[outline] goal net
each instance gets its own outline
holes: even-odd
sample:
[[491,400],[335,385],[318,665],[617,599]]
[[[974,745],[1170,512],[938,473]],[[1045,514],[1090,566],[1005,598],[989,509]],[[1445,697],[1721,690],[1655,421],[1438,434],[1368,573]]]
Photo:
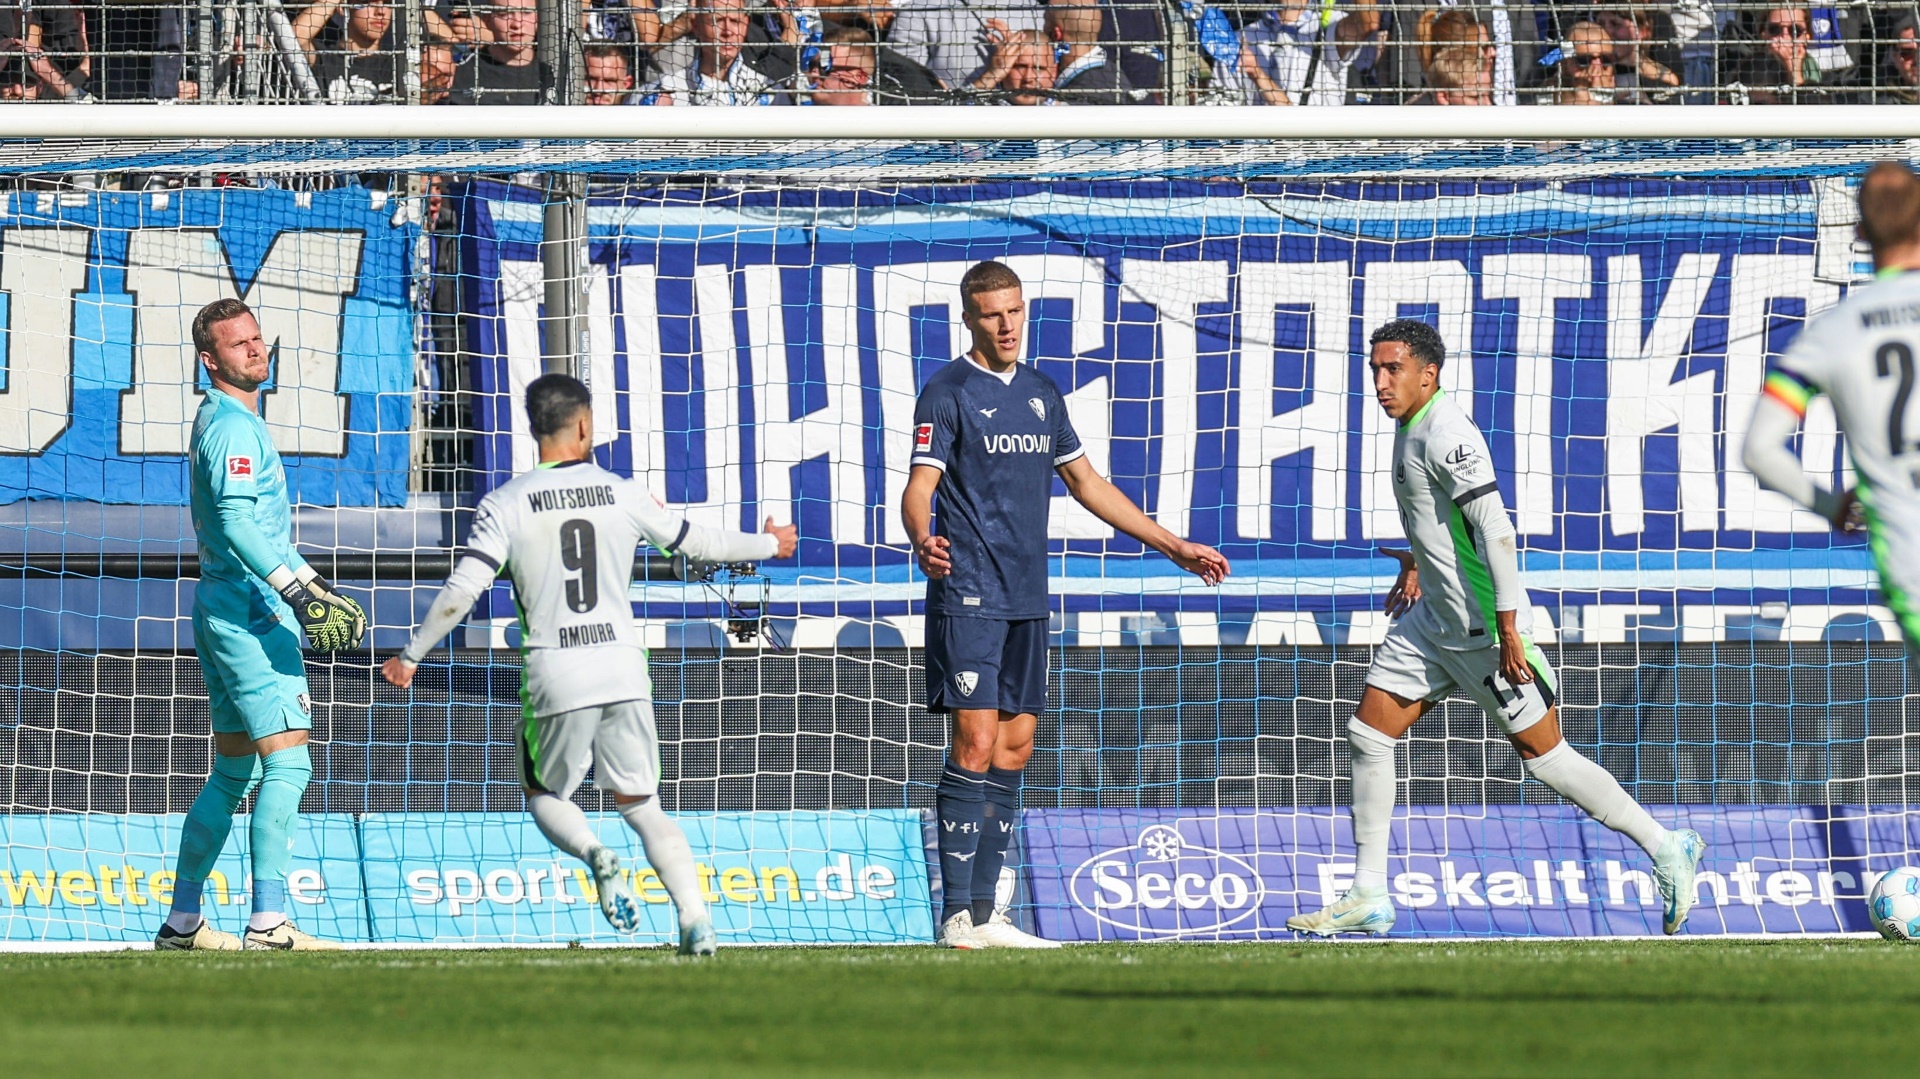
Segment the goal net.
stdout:
[[[1050,515],[1050,683],[1001,898],[1021,924],[1062,940],[1264,939],[1342,890],[1352,871],[1346,726],[1388,619],[1380,610],[1404,536],[1385,463],[1394,433],[1365,376],[1366,334],[1395,316],[1431,321],[1450,348],[1442,383],[1485,430],[1516,531],[1538,641],[1557,670],[1561,727],[1666,823],[1696,827],[1710,842],[1691,933],[1864,931],[1870,882],[1914,857],[1920,728],[1902,649],[1864,547],[1757,486],[1739,452],[1765,372],[1805,322],[1870,272],[1853,239],[1853,188],[1866,163],[1915,155],[1906,140],[1804,136],[1862,130],[1861,109],[1738,113],[1741,127],[1591,139],[1544,108],[1509,140],[1389,137],[1449,121],[1380,108],[1321,139],[1216,138],[1228,110],[1163,110],[1148,138],[1117,139],[1110,110],[921,110],[945,137],[818,137],[854,122],[817,109],[769,115],[755,139],[643,139],[629,119],[590,139],[575,109],[492,138],[470,137],[471,111],[347,110],[339,131],[269,138],[256,109],[172,138],[205,109],[171,109],[147,138],[0,139],[0,548],[0,940],[145,940],[164,914],[180,822],[209,767],[207,702],[190,626],[195,561],[184,453],[199,389],[188,324],[201,304],[237,294],[257,309],[276,358],[263,412],[285,466],[299,547],[373,613],[372,652],[309,656],[316,766],[289,885],[295,919],[321,937],[378,942],[611,941],[583,869],[548,847],[521,810],[515,609],[501,584],[403,693],[377,678],[446,574],[478,496],[533,462],[519,395],[544,366],[541,319],[571,295],[602,464],[643,478],[670,509],[704,525],[755,530],[766,516],[800,525],[798,559],[755,567],[637,566],[631,595],[650,647],[667,807],[687,829],[723,942],[926,942],[941,885],[928,815],[947,742],[944,721],[922,710],[924,589],[897,521],[917,390],[966,347],[956,284],[971,263],[1000,259],[1026,282],[1028,360],[1059,383],[1093,464],[1172,531],[1221,548],[1235,571],[1206,587],[1056,493]],[[1390,875],[1407,934],[1579,935],[1656,933],[1660,915],[1644,855],[1528,778],[1497,727],[1462,697],[1429,714],[1404,743]],[[672,939],[671,904],[611,806],[590,788],[578,797],[636,870],[649,942]],[[571,278],[554,282],[549,180],[564,174],[585,186]],[[237,828],[208,895],[214,921],[230,928],[247,908],[246,828]],[[1800,444],[1822,484],[1850,482],[1832,410],[1815,403]],[[735,135],[757,110],[659,110]]]

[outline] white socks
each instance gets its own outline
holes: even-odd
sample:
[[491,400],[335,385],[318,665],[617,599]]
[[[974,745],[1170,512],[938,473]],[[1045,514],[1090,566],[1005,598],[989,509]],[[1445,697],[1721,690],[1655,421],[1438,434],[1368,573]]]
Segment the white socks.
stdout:
[[[1563,740],[1549,752],[1524,763],[1529,773],[1584,810],[1598,822],[1632,839],[1651,856],[1656,855],[1668,832],[1627,794],[1615,778],[1601,766],[1583,756]],[[1356,803],[1358,799],[1358,783],[1356,766]]]
[[601,845],[582,810],[570,801],[551,793],[544,793],[528,799],[528,809],[542,833],[558,848],[585,862],[593,849]]
[[183,934],[190,933],[196,930],[204,920],[201,912],[182,912],[177,910],[170,913],[165,924],[176,932]]
[[1351,811],[1356,850],[1355,888],[1371,892],[1385,889],[1387,882],[1388,837],[1397,790],[1395,755],[1396,740],[1354,718],[1348,722],[1348,738],[1352,753],[1352,802]]
[[668,817],[660,807],[657,798],[650,797],[644,801],[620,806],[620,814],[640,837],[649,863],[653,866],[675,902],[681,929],[688,928],[706,917],[707,911],[690,848],[682,829]]

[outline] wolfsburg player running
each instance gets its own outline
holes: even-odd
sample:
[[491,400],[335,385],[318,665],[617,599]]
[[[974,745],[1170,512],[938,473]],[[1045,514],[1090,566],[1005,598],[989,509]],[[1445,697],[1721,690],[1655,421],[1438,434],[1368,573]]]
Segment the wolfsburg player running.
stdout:
[[592,766],[600,788],[609,791],[677,905],[681,954],[712,955],[717,943],[685,834],[658,806],[659,760],[646,653],[634,624],[627,590],[638,543],[701,560],[726,562],[790,557],[796,546],[797,528],[767,523],[761,535],[702,529],[662,509],[642,483],[607,472],[592,462],[592,400],[584,384],[564,375],[545,375],[528,385],[526,408],[539,451],[539,465],[488,494],[477,508],[467,548],[406,649],[383,665],[382,675],[399,688],[409,687],[419,661],[460,622],[499,574],[511,580],[522,623],[524,725],[520,733],[523,783],[534,822],[555,846],[585,861],[595,876],[599,905],[614,928],[628,934],[639,928],[640,908],[616,853],[601,844],[582,810],[570,800]]
[[[1920,327],[1920,248],[1920,182],[1906,166],[1885,161],[1869,170],[1859,193],[1859,234],[1871,246],[1877,280],[1850,291],[1838,305],[1809,321],[1766,381],[1752,420],[1743,455],[1747,468],[1766,486],[1823,516],[1841,531],[1858,531],[1862,512],[1883,595],[1899,622],[1912,660],[1920,668],[1920,414],[1913,406]],[[1855,489],[1836,493],[1810,480],[1790,443],[1813,395],[1830,395],[1859,480]]]
[[1395,804],[1395,745],[1416,720],[1456,689],[1466,691],[1505,731],[1530,773],[1610,828],[1634,840],[1653,857],[1666,934],[1679,931],[1694,902],[1693,880],[1704,846],[1697,832],[1665,829],[1628,795],[1609,772],[1572,750],[1558,730],[1552,670],[1528,637],[1529,621],[1519,580],[1515,536],[1500,497],[1485,440],[1473,422],[1437,386],[1445,354],[1440,334],[1424,323],[1403,319],[1390,322],[1373,333],[1371,362],[1377,398],[1389,416],[1399,421],[1393,456],[1395,497],[1412,552],[1391,551],[1403,568],[1387,600],[1387,611],[1399,617],[1375,657],[1359,707],[1347,727],[1353,762],[1352,812],[1357,866],[1353,887],[1330,907],[1288,919],[1288,928],[1324,936],[1345,932],[1384,934],[1394,925],[1395,911],[1387,890],[1388,833]]
[[[337,949],[295,928],[285,915],[286,875],[296,830],[298,805],[312,773],[308,744],[310,703],[296,621],[302,625],[313,648],[326,651],[357,646],[365,630],[365,615],[352,600],[336,595],[290,544],[291,516],[284,470],[258,411],[258,389],[270,376],[270,350],[246,304],[229,298],[201,308],[191,325],[195,348],[212,384],[195,416],[191,442],[191,511],[202,567],[192,615],[195,643],[208,692],[215,753],[213,771],[183,823],[171,912],[154,941],[158,950]],[[252,914],[243,941],[213,928],[201,914],[201,893],[231,831],[234,812],[257,783],[259,791],[251,822]]]

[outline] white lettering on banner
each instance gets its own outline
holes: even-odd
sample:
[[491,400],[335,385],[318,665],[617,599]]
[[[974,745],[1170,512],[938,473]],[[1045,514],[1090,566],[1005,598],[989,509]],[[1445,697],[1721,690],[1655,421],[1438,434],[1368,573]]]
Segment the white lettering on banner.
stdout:
[[[1067,413],[1092,468],[1103,476],[1110,477],[1112,424],[1111,379],[1101,375],[1065,395]],[[1114,536],[1114,530],[1069,495],[1052,496],[1049,514],[1049,539],[1105,540]]]
[[[537,462],[537,448],[528,426],[524,403],[526,386],[545,372],[539,315],[545,295],[541,264],[528,261],[502,261],[500,291],[510,397],[512,467],[515,472],[531,470]],[[595,445],[607,445],[618,438],[610,296],[611,286],[605,264],[594,263],[587,266],[588,379],[592,405]]]
[[73,409],[73,336],[75,295],[86,288],[91,231],[82,229],[13,228],[0,231],[0,287],[8,297],[8,322],[4,339],[4,390],[0,390],[0,454],[37,454],[45,451],[71,424]]
[[[1813,255],[1732,255],[1724,398],[1725,528],[1731,531],[1790,532],[1826,532],[1828,523],[1816,514],[1802,510],[1778,492],[1764,491],[1741,460],[1750,420],[1764,381],[1770,331],[1783,319],[1774,312],[1774,299],[1803,298],[1807,312],[1816,312],[1838,301],[1838,286],[1815,280]],[[1829,398],[1822,396],[1811,403],[1803,424],[1801,455],[1809,475],[1822,487],[1834,487],[1838,441],[1837,421]]]
[[[778,266],[762,265],[742,269],[758,456],[759,517],[771,514],[783,521],[798,520],[799,508],[794,503],[793,470],[803,462],[825,457],[829,471],[832,536],[835,543],[867,543],[868,521],[860,393],[855,267],[826,265],[821,272],[821,296],[787,296]],[[808,392],[819,395],[818,407],[804,414],[793,415],[785,318],[789,306],[805,311],[816,305],[823,317],[824,383],[809,383]]]
[[[1173,938],[1218,932],[1254,916],[1268,895],[1258,870],[1247,859],[1188,841],[1173,825],[1155,824],[1142,829],[1134,845],[1102,851],[1087,858],[1073,871],[1068,887],[1075,904],[1098,921],[1113,928],[1142,935]],[[1152,917],[1148,912],[1169,912],[1161,917]]]
[[[1473,415],[1474,369],[1471,347],[1472,277],[1457,259],[1426,262],[1370,262],[1364,273],[1362,324],[1368,334],[1387,321],[1404,316],[1431,321],[1439,331],[1449,351],[1439,380],[1462,410]],[[1361,363],[1364,379],[1360,456],[1360,498],[1362,537],[1368,540],[1405,538],[1392,488],[1391,457],[1396,421],[1386,416],[1374,397],[1370,371],[1364,367],[1371,350],[1363,347]]]
[[660,354],[661,348],[656,267],[630,262],[619,267],[620,319],[624,334],[629,391],[633,475],[643,481],[656,498],[664,499],[666,492],[665,405]]
[[919,389],[915,374],[915,309],[944,305],[947,310],[948,349],[945,358],[959,357],[969,345],[957,308],[959,282],[971,263],[958,261],[883,265],[872,269],[872,282],[884,467],[883,502],[875,528],[875,544],[905,543],[896,515],[910,469],[912,419]]
[[193,316],[206,304],[236,295],[254,309],[273,356],[272,382],[263,395],[263,416],[274,444],[281,453],[336,456],[345,454],[347,400],[339,392],[341,331],[347,295],[357,291],[363,234],[345,230],[288,230],[278,234],[253,279],[242,293],[216,229],[135,229],[129,236],[125,281],[137,312],[134,384],[120,399],[120,453],[185,455],[197,396],[198,361],[190,333]]
[[[497,867],[483,872],[476,868],[422,868],[409,870],[405,876],[409,904],[421,907],[447,906],[450,917],[473,913],[478,908],[545,904],[571,905],[597,901],[592,876],[583,868],[552,863],[539,867]],[[885,864],[856,862],[850,853],[829,853],[829,860],[815,872],[810,889],[803,891],[798,869],[790,865],[736,866],[723,868],[703,862],[695,865],[712,902],[738,904],[887,902],[898,899],[900,878]],[[665,905],[670,897],[653,869],[627,869],[630,883],[642,902]],[[301,902],[320,903],[322,899],[306,898]]]
[[[699,434],[704,450],[705,498],[681,507],[688,521],[704,527],[734,530],[743,527],[744,476],[741,466],[742,443],[734,272],[724,265],[697,264],[692,274],[697,338],[693,360],[700,377],[691,391],[698,399],[701,428]],[[666,491],[656,491],[664,499]]]
[[[1302,466],[1311,470],[1311,533],[1314,540],[1339,541],[1347,535],[1347,403],[1352,286],[1348,263],[1276,264],[1242,262],[1239,274],[1241,375],[1238,395],[1237,534],[1242,539],[1271,539],[1274,510],[1286,503],[1274,497],[1273,466],[1279,459],[1301,454]],[[1301,386],[1283,388],[1304,391],[1304,402],[1276,415],[1271,401],[1277,389],[1278,309],[1282,304],[1307,307],[1311,330],[1304,350]]]
[[1641,256],[1608,257],[1608,390],[1605,452],[1610,531],[1617,536],[1644,532],[1644,461],[1647,436],[1671,427],[1678,427],[1680,527],[1685,530],[1713,530],[1718,523],[1719,489],[1716,454],[1715,373],[1706,370],[1675,381],[1674,376],[1687,359],[1694,328],[1713,283],[1718,256],[1695,253],[1680,257],[1651,327],[1645,328]]
[[1590,298],[1592,287],[1592,260],[1580,255],[1518,254],[1487,256],[1482,263],[1482,287],[1484,299],[1516,299],[1518,320],[1515,347],[1515,511],[1518,532],[1523,535],[1551,534],[1554,530],[1555,472],[1553,457],[1553,369],[1559,301]]
[[1229,299],[1227,263],[1219,261],[1156,261],[1124,259],[1122,299],[1154,306],[1158,318],[1161,370],[1160,474],[1157,500],[1151,512],[1160,524],[1177,535],[1188,534],[1199,428],[1198,335],[1196,322],[1201,305],[1226,303]]

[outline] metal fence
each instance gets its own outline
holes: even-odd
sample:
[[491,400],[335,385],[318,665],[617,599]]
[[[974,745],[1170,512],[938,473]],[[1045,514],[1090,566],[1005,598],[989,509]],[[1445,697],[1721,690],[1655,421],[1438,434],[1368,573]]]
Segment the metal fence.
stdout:
[[6,100],[484,104],[499,103],[854,105],[976,102],[984,104],[1622,104],[1917,103],[1916,3],[1881,0],[1814,5],[1753,0],[1661,0],[1657,2],[1284,0],[1282,5],[1186,0],[827,0],[401,0],[352,4],[297,4],[271,0],[40,0],[0,5],[0,95]]

